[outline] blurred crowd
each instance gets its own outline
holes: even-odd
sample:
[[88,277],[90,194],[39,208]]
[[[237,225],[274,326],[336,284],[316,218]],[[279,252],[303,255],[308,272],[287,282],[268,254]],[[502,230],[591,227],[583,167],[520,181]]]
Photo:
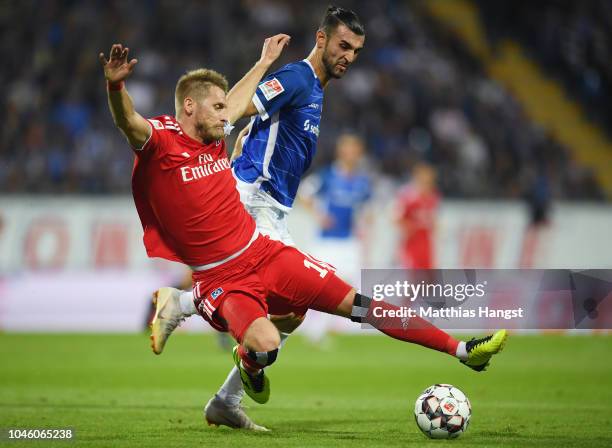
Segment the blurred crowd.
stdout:
[[[4,2],[0,7],[0,55],[2,59],[0,105],[5,117],[0,127],[0,193],[72,193],[101,194],[129,192],[133,156],[113,122],[107,108],[105,86],[97,56],[100,51],[107,53],[112,43],[122,42],[140,62],[126,85],[141,115],[149,116],[173,112],[174,83],[184,71],[206,65],[226,74],[231,86],[258,59],[264,38],[281,31],[292,35],[292,41],[276,66],[306,57],[314,43],[314,34],[328,2],[319,1],[299,2],[268,0],[186,1],[156,0],[134,1],[76,1],[50,2],[29,0],[21,2]],[[471,198],[533,198],[598,199],[603,197],[592,172],[576,163],[569,150],[529,120],[511,94],[487,76],[456,39],[427,19],[416,3],[384,0],[380,1],[343,1],[340,5],[356,10],[366,25],[366,47],[343,80],[331,82],[326,93],[316,166],[321,165],[333,158],[334,140],[344,130],[356,131],[365,137],[372,166],[381,175],[402,181],[417,162],[428,161],[439,170],[440,190],[444,196]]]
[[552,75],[564,82],[570,91],[585,107],[586,112],[600,123],[612,136],[612,123],[609,119],[612,113],[612,57],[612,2],[605,0],[574,1],[568,0],[539,0],[535,8],[533,2],[527,0],[495,1],[478,0],[484,22],[487,26],[489,35],[493,39],[509,36],[520,40]]

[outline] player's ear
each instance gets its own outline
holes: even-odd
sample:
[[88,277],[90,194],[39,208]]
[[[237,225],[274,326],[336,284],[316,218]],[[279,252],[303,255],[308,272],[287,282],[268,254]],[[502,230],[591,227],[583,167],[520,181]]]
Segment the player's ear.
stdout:
[[327,37],[326,33],[323,30],[319,29],[316,33],[316,46],[319,50],[324,48],[326,43]]
[[191,116],[193,114],[194,110],[194,102],[192,98],[188,97],[186,97],[183,102],[183,109],[185,113],[187,116]]

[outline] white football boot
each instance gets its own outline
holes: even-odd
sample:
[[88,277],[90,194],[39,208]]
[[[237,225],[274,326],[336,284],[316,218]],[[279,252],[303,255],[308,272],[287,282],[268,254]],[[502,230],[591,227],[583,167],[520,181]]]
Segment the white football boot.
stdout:
[[168,338],[172,333],[188,316],[184,315],[181,310],[179,298],[181,291],[177,289],[168,287],[162,287],[153,294],[153,302],[156,307],[156,311],[150,325],[151,333],[151,346],[154,353],[160,355],[163,350]]
[[204,417],[209,426],[213,425],[216,426],[224,425],[236,429],[244,429],[254,431],[268,431],[270,430],[253,422],[248,416],[241,405],[235,406],[229,405],[216,394],[208,402],[204,409]]

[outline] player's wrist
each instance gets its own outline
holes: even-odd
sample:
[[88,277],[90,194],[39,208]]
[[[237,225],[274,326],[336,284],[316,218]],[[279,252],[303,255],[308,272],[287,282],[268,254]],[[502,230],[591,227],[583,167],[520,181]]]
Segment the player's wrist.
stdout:
[[106,81],[107,85],[107,90],[110,91],[118,91],[122,90],[125,86],[125,84],[123,80],[116,82],[112,82],[108,80]]
[[264,59],[260,59],[260,60],[256,62],[255,67],[259,67],[265,71],[267,71],[270,67],[272,65],[272,61],[268,61]]

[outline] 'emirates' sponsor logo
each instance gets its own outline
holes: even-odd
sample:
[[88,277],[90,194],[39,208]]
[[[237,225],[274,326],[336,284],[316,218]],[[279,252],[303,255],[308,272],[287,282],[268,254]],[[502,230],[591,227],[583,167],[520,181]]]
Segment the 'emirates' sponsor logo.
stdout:
[[226,158],[215,160],[213,158],[210,154],[201,154],[198,159],[199,165],[194,167],[186,166],[180,168],[181,175],[183,182],[188,182],[206,177],[210,175],[221,171],[230,169],[230,161]]

